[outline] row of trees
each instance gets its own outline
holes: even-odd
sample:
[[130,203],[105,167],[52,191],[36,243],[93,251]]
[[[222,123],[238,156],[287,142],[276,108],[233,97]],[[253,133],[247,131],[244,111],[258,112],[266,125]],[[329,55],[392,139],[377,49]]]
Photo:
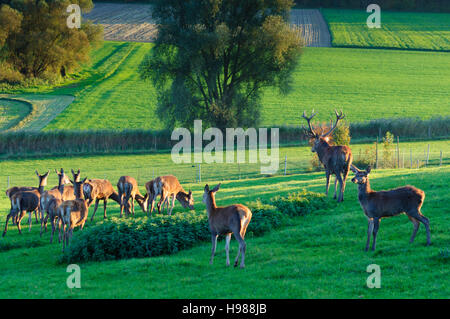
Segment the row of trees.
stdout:
[[88,22],[82,23],[81,28],[69,28],[67,24],[67,7],[71,4],[78,4],[83,12],[87,12],[93,8],[92,0],[0,0],[0,81],[19,82],[25,78],[31,78],[54,77],[58,75],[64,76],[75,69],[83,62],[88,61],[90,49],[102,40],[102,27]]

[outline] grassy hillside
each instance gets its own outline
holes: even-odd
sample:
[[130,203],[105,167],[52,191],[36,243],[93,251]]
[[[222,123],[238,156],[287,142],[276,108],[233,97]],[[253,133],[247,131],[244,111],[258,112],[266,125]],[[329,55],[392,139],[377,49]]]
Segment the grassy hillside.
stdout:
[[[347,114],[348,120],[360,122],[375,118],[414,117],[428,118],[437,114],[450,115],[450,101],[447,93],[450,89],[450,57],[448,53],[332,48],[306,48],[301,59],[300,64],[294,74],[291,93],[285,96],[279,94],[277,90],[269,89],[264,92],[262,102],[262,125],[297,125],[302,124],[301,114],[304,109],[309,110],[313,108],[319,111],[317,120],[328,121],[334,108],[342,108]],[[93,54],[92,64],[77,75],[79,80],[72,80],[68,86],[54,88],[46,87],[30,88],[13,92],[20,93],[71,94],[76,96],[76,100],[52,121],[44,130],[63,129],[130,129],[134,128],[161,129],[162,125],[156,113],[156,92],[150,82],[144,82],[140,80],[137,67],[151,47],[149,43],[136,43],[106,42],[103,47]]]
[[[58,263],[61,245],[48,243],[49,233],[39,240],[38,227],[35,223],[31,231],[19,236],[14,226],[10,228],[5,238],[0,238],[0,297],[55,298],[311,298],[447,298],[450,292],[448,258],[450,216],[442,204],[450,199],[446,188],[449,182],[450,166],[415,170],[379,170],[374,172],[371,180],[373,189],[385,189],[407,184],[415,185],[427,192],[422,212],[431,219],[432,247],[425,247],[425,230],[421,227],[414,244],[407,244],[413,228],[405,215],[383,220],[380,228],[377,252],[363,253],[366,235],[367,221],[357,201],[356,186],[349,183],[344,204],[334,205],[332,209],[296,218],[290,225],[259,238],[247,238],[246,270],[226,268],[223,241],[219,243],[214,266],[209,266],[210,244],[205,243],[173,255],[151,258],[81,264],[81,289],[70,290],[66,286],[66,265]],[[225,181],[217,195],[218,205],[224,205],[238,202],[246,203],[259,197],[268,200],[279,194],[306,189],[323,192],[325,180],[323,172],[236,181]],[[15,171],[17,181],[35,180],[30,169],[60,166],[81,168],[84,175],[94,174],[99,178],[106,169],[116,169],[117,174],[130,173],[134,166],[158,163],[158,158],[118,157],[100,157],[4,162],[0,163],[0,173]],[[228,177],[228,172],[223,169],[217,179],[204,178],[203,183],[187,183],[187,174],[181,176],[184,186],[193,190],[197,214],[206,214],[201,199],[204,183],[216,184],[218,180]],[[365,284],[367,278],[366,267],[373,262],[381,266],[382,289],[368,289]],[[4,196],[0,200],[2,227],[8,203]],[[118,205],[113,203],[109,205],[108,216],[118,216]],[[233,238],[231,246],[231,255],[236,254],[237,244]],[[184,213],[177,202],[175,211],[178,215]],[[96,221],[102,220],[101,214],[97,214]],[[137,215],[142,217],[142,212],[137,209]],[[53,175],[49,185],[55,182]]]
[[322,11],[329,26],[332,38],[332,45],[342,47],[400,48],[405,49],[446,50],[450,50],[450,13],[429,13],[397,12],[381,11],[381,28],[368,29],[366,21],[370,14],[362,10],[324,9]]

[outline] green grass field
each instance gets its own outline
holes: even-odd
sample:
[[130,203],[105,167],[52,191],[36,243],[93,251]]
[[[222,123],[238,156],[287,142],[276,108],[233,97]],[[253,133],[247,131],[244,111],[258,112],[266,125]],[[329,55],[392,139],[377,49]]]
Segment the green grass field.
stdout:
[[32,109],[29,104],[14,100],[0,99],[0,131],[9,129],[18,125],[21,120],[31,113]]
[[450,50],[450,13],[445,13],[390,12],[381,10],[381,28],[368,29],[366,21],[370,13],[361,10],[327,9],[323,9],[322,12],[331,32],[333,46],[342,47],[394,48],[399,49],[434,50]]
[[[285,96],[279,94],[277,90],[268,89],[263,93],[262,126],[283,125],[302,125],[301,112],[315,108],[319,113],[316,120],[328,121],[335,107],[344,110],[347,114],[347,120],[359,122],[377,118],[414,117],[428,118],[437,114],[450,115],[450,100],[447,95],[450,90],[450,57],[449,53],[335,48],[306,48],[293,78],[291,93]],[[56,95],[75,95],[75,101],[71,104],[48,125],[44,130],[63,129],[162,129],[162,124],[155,112],[156,106],[156,92],[150,82],[144,82],[140,80],[137,67],[151,47],[151,44],[141,43],[105,42],[104,46],[93,53],[92,64],[81,72],[78,79],[63,87],[38,87],[15,91],[10,93],[34,93]]]
[[[414,244],[407,244],[413,227],[405,215],[384,220],[381,224],[376,252],[363,253],[367,223],[357,200],[356,186],[348,182],[344,204],[335,204],[327,211],[295,218],[290,225],[273,231],[260,238],[247,238],[246,270],[226,268],[223,241],[219,243],[214,266],[209,266],[210,244],[204,243],[170,256],[81,264],[81,289],[68,289],[66,285],[66,265],[58,263],[61,245],[48,243],[49,232],[39,239],[39,227],[35,223],[30,234],[26,229],[21,237],[14,226],[10,228],[5,238],[0,238],[0,297],[19,298],[260,298],[448,298],[450,292],[448,258],[450,216],[441,203],[450,200],[448,192],[450,166],[399,170],[377,170],[372,175],[372,187],[377,190],[412,184],[426,192],[423,214],[431,219],[432,247],[426,247],[424,227],[420,229]],[[14,184],[35,184],[34,168],[41,170],[62,166],[67,169],[80,167],[84,176],[101,178],[115,170],[114,176],[107,176],[114,182],[118,174],[135,174],[136,167],[159,165],[176,172],[185,187],[193,190],[197,214],[206,214],[201,199],[204,183],[215,184],[222,180],[222,188],[217,194],[217,204],[247,203],[258,198],[268,200],[278,195],[305,189],[323,192],[325,180],[323,172],[228,181],[229,171],[225,168],[213,177],[205,176],[202,183],[195,183],[187,170],[183,173],[167,161],[167,154],[140,156],[99,156],[52,159],[4,161],[0,163],[1,180],[14,171]],[[381,289],[368,289],[365,284],[368,274],[365,267],[374,263],[381,265]],[[2,194],[0,202],[2,228],[8,207],[8,200]],[[108,216],[118,216],[118,205],[110,202]],[[236,254],[237,244],[233,238],[230,255]],[[183,211],[177,202],[175,212],[182,215]],[[53,173],[49,181],[49,187],[56,182]],[[95,222],[102,220],[102,214],[97,214]],[[142,216],[142,212],[138,209],[137,216]]]

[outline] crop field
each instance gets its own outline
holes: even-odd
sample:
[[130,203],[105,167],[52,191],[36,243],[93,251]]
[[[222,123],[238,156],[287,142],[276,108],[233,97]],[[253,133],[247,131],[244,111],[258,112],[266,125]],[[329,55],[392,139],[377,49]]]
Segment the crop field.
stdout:
[[331,33],[333,46],[342,47],[394,48],[399,49],[433,50],[438,51],[446,51],[450,50],[450,13],[429,13],[397,12],[381,11],[381,28],[368,29],[366,21],[370,13],[361,10],[327,9],[323,9],[322,12],[328,24]]
[[[450,101],[447,96],[450,89],[450,57],[448,53],[334,48],[306,48],[292,82],[292,92],[285,96],[281,95],[277,90],[266,89],[262,99],[261,124],[265,126],[282,125],[298,125],[302,123],[301,112],[313,109],[320,111],[316,120],[327,121],[335,108],[342,109],[346,112],[348,121],[361,122],[376,118],[413,117],[429,118],[436,114],[445,116],[450,114]],[[162,129],[163,125],[156,114],[156,92],[151,83],[140,80],[137,67],[153,45],[148,43],[105,42],[104,46],[93,54],[92,64],[79,74],[79,78],[66,86],[53,88],[49,87],[30,88],[13,93],[44,93],[54,95],[75,95],[75,100],[44,128],[44,130],[65,129]]]
[[[363,252],[367,223],[357,200],[356,186],[348,182],[345,202],[339,206],[332,202],[332,208],[293,218],[288,225],[274,230],[262,237],[247,237],[247,257],[245,270],[225,267],[225,255],[220,241],[214,265],[209,266],[210,243],[201,243],[190,249],[168,256],[101,262],[80,263],[82,289],[69,290],[66,285],[66,264],[59,262],[61,244],[48,244],[49,232],[39,239],[39,226],[34,223],[30,234],[24,222],[22,235],[11,225],[5,238],[0,238],[1,297],[16,298],[84,298],[88,297],[107,298],[349,298],[408,298],[447,298],[450,292],[448,259],[450,214],[440,204],[450,199],[447,189],[450,165],[411,170],[377,170],[371,174],[372,188],[380,190],[408,184],[416,185],[427,193],[422,213],[431,219],[432,247],[426,247],[424,227],[420,228],[415,243],[407,243],[413,226],[404,215],[384,220],[380,228],[377,252]],[[205,182],[214,185],[222,180],[222,188],[217,194],[218,204],[247,203],[258,198],[268,201],[275,196],[306,189],[323,193],[325,180],[323,172],[227,181],[229,172],[221,169],[221,174],[210,178],[205,177],[202,183],[194,182],[187,173],[180,175],[183,187],[193,190],[196,214],[206,214],[201,198]],[[164,155],[130,156],[98,156],[51,159],[4,161],[0,163],[1,180],[10,172],[15,172],[15,183],[33,185],[36,181],[34,169],[44,170],[62,166],[67,169],[80,167],[84,176],[102,178],[114,169],[116,175],[107,177],[114,183],[118,174],[135,173],[136,165],[162,165]],[[373,263],[379,264],[382,270],[382,289],[368,289],[365,284],[367,276],[366,266]],[[9,201],[2,195],[0,202],[2,228]],[[108,216],[117,216],[119,211],[117,203],[109,203]],[[186,213],[177,202],[174,215]],[[231,255],[236,252],[237,243],[233,238],[231,245]],[[102,221],[102,214],[97,212],[94,224]],[[49,179],[49,186],[56,183],[54,172]],[[81,231],[76,231],[73,239],[74,243]],[[137,208],[137,218],[144,214]],[[434,272],[423,271],[432,267]],[[240,284],[244,279],[247,285]]]

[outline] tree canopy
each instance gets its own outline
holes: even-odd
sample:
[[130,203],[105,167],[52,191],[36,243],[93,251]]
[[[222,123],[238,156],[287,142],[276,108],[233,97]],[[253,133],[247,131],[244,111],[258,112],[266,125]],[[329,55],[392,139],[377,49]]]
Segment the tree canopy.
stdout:
[[86,22],[81,24],[81,28],[68,28],[67,21],[68,14],[67,7],[71,4],[78,4],[83,12],[87,12],[93,8],[92,0],[0,0],[0,63],[29,78],[39,78],[46,74],[51,75],[59,74],[64,75],[66,71],[73,71],[80,63],[88,60],[91,47],[102,40],[102,27]]
[[257,125],[260,117],[260,100],[262,88],[270,86],[277,87],[284,93],[288,91],[292,72],[299,59],[301,51],[302,41],[298,33],[291,29],[287,21],[290,10],[293,4],[293,0],[161,0],[154,5],[153,18],[158,22],[158,33],[155,46],[140,66],[141,76],[152,80],[158,91],[158,111],[169,127],[180,125],[191,128],[195,119],[202,119],[208,125],[221,128],[238,126],[247,127]]

